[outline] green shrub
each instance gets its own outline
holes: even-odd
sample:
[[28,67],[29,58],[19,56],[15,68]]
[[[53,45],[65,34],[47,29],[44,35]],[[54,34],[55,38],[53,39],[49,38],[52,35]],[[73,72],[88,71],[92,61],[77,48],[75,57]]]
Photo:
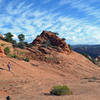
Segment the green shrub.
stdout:
[[10,52],[10,49],[11,48],[7,47],[4,49],[4,52],[7,56]]
[[12,44],[14,48],[17,48],[18,46],[18,44],[15,39],[14,41],[13,39]]
[[34,46],[34,44],[30,43],[25,46],[30,48]]
[[70,44],[68,44],[69,49],[72,50],[72,48]]
[[13,58],[17,58],[17,55],[15,54],[9,55]]
[[50,47],[57,50],[58,48],[58,46],[53,46],[49,40],[45,42],[41,45],[45,48],[46,48]]
[[66,39],[67,38],[63,38],[61,39],[65,41]]
[[68,87],[66,86],[54,86],[52,90],[50,92],[51,95],[59,95],[57,96],[64,95],[71,95],[72,93]]
[[85,53],[82,53],[83,57],[84,56],[89,60],[95,64],[95,60],[92,58],[90,58],[92,57]]
[[24,49],[25,46],[24,42],[19,42],[18,45],[19,48]]
[[2,43],[1,42],[1,46],[4,46],[6,44]]
[[56,32],[52,32],[56,35],[58,35],[60,34]]
[[20,52],[21,55],[25,54],[23,53],[25,52]]
[[58,48],[58,46],[50,46],[53,48],[57,50]]
[[51,47],[52,46],[50,41],[49,40],[45,42],[44,42],[42,46],[46,48]]
[[23,60],[27,62],[31,61],[30,60],[29,58],[24,58]]

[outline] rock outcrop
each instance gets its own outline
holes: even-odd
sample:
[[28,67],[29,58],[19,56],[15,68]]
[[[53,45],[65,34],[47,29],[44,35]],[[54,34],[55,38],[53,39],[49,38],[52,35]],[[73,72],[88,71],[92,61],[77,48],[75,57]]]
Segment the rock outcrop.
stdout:
[[49,62],[54,63],[52,62],[59,64],[61,60],[59,56],[60,52],[62,54],[68,55],[72,52],[71,51],[69,47],[64,40],[64,39],[59,38],[54,32],[43,31],[41,34],[36,37],[36,38],[32,43],[33,46],[31,48],[27,48],[30,52],[30,54],[27,54],[27,58],[28,56],[31,60],[32,59],[43,61]]
[[0,56],[5,56],[4,51],[0,46]]
[[4,38],[0,32],[0,39],[4,39]]
[[68,54],[72,51],[70,49],[64,40],[60,38],[53,32],[44,31],[38,36],[37,37],[32,43],[34,45],[38,47],[41,52],[45,53],[49,53],[50,50],[50,52],[53,51],[62,52],[66,52]]

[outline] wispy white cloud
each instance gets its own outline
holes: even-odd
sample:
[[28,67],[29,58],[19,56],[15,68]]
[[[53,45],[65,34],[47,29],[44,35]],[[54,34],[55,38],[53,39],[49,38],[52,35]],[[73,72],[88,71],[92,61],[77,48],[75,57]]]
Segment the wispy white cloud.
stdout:
[[[0,32],[5,33],[10,31],[11,32],[14,34],[14,39],[17,39],[17,35],[21,33],[24,33],[26,37],[26,40],[30,42],[39,34],[43,31],[41,30],[46,30],[51,31],[58,32],[60,37],[65,37],[68,43],[78,44],[79,43],[100,43],[100,37],[98,33],[100,30],[98,26],[90,23],[85,19],[87,18],[75,18],[74,16],[62,15],[61,12],[55,12],[55,10],[44,10],[37,7],[37,9],[32,5],[36,5],[32,3],[26,5],[26,1],[23,2],[17,2],[17,4],[19,5],[15,6],[14,2],[10,2],[7,7],[6,9],[7,13],[5,14],[0,14]],[[96,7],[92,7],[89,5],[85,5],[85,3],[82,3],[82,0],[75,2],[77,0],[62,0],[62,4],[60,1],[60,5],[66,4],[70,4],[73,8],[77,8],[77,9],[85,12],[89,15],[93,15],[94,16],[99,20],[99,12],[98,14],[99,9],[94,8]],[[8,25],[8,27],[5,27],[5,25]],[[56,8],[57,7],[53,8],[56,9]],[[48,1],[49,2],[52,0]]]
[[[98,35],[97,35],[100,30],[98,27],[94,26],[91,25],[85,22],[84,19],[82,20],[69,17],[67,17],[59,16],[59,17],[54,15],[55,16],[51,16],[52,14],[49,13],[44,11],[44,12],[48,14],[48,16],[44,15],[43,14],[43,18],[41,14],[38,14],[38,18],[36,15],[34,19],[30,19],[30,20],[26,17],[20,17],[16,18],[14,22],[12,20],[13,18],[9,16],[8,19],[9,20],[5,23],[11,22],[12,26],[13,26],[12,29],[3,28],[2,30],[3,32],[7,31],[5,32],[11,31],[13,33],[25,33],[27,41],[28,40],[30,40],[27,38],[30,38],[32,42],[33,39],[31,38],[35,38],[38,33],[39,35],[42,30],[47,30],[56,32],[60,33],[60,37],[65,37],[69,43],[71,43],[76,44],[80,42],[81,43],[86,43],[84,42],[92,43],[92,42],[96,43],[96,41],[94,40],[98,40],[97,44],[98,43],[100,43],[100,41]],[[3,24],[5,20],[1,20],[3,21],[1,25]],[[16,39],[17,37],[15,34],[14,38]],[[36,11],[39,12],[39,10]],[[90,38],[91,35],[91,40]],[[57,13],[56,15],[58,15]]]
[[42,11],[42,12],[38,10],[37,10],[33,12],[33,16],[36,17],[41,17],[42,16],[43,17],[46,13],[48,11]]
[[[82,14],[82,12],[86,13],[87,18],[89,15],[95,17],[100,23],[100,15],[99,11],[100,13],[100,8],[96,8],[95,6],[91,6],[91,3],[94,3],[98,1],[96,0],[90,0],[92,1],[89,0],[88,3],[83,0],[60,0],[59,5],[66,5],[66,4],[71,6],[71,8],[74,8],[79,10],[79,12],[80,10]],[[100,1],[99,2],[100,4]]]
[[14,40],[18,39],[18,36],[16,34],[13,34],[13,39],[16,39]]
[[24,2],[18,3],[17,6],[14,2],[10,2],[7,7],[6,9],[8,13],[8,14],[12,15],[21,14],[25,11],[28,11],[31,6],[33,6],[33,3],[26,6],[25,4],[25,0]]

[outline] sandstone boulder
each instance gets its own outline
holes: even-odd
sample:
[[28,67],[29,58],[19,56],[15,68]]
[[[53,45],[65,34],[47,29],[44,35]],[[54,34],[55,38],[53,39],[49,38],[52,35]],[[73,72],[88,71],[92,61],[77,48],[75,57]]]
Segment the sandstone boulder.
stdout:
[[[54,32],[43,31],[40,35],[38,35],[36,39],[32,42],[32,44],[39,47],[39,48],[42,47],[48,48],[49,48],[50,51],[50,48],[50,47],[54,49],[52,50],[56,50],[58,52],[65,52],[70,53],[71,51],[65,41],[57,36]],[[43,51],[47,51],[45,48],[45,50],[42,48],[42,53]],[[40,48],[39,51],[40,50],[41,50]],[[46,52],[44,52],[44,53],[45,53]]]
[[0,32],[0,39],[4,39],[4,38]]
[[0,56],[5,56],[4,51],[0,46]]

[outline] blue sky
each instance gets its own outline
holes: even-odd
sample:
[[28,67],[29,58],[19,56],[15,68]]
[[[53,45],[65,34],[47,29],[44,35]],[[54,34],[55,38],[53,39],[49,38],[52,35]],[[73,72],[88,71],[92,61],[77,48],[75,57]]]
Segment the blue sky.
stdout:
[[38,35],[44,30],[56,32],[58,32],[60,37],[63,38],[63,37],[66,38],[66,42],[70,44],[100,44],[100,0],[0,0],[0,32],[3,34],[10,32],[14,35],[14,39],[17,39],[18,34],[24,33],[23,34],[25,35],[26,39],[26,41],[31,42],[32,42],[34,38]]

